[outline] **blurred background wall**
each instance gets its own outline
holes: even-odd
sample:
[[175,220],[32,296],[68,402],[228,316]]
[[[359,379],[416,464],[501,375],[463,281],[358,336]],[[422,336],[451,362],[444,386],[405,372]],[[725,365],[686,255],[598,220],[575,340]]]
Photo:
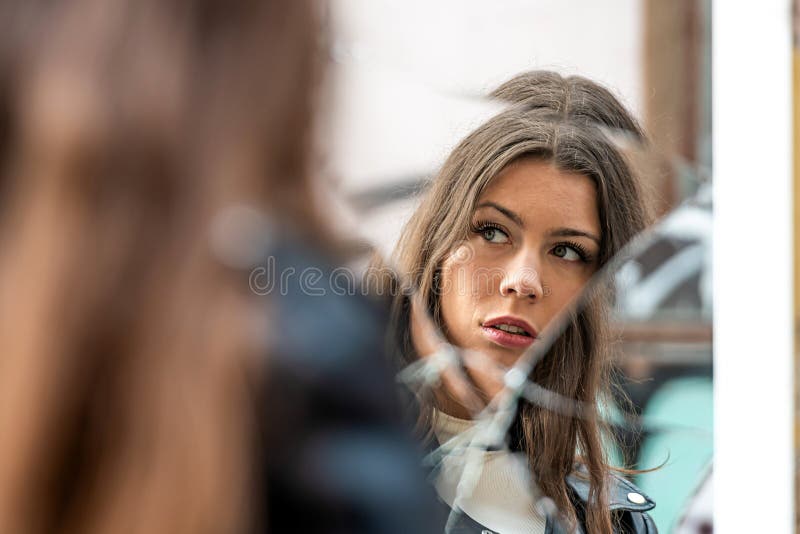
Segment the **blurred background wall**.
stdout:
[[390,249],[402,220],[409,210],[408,195],[421,181],[433,174],[454,144],[498,107],[480,98],[492,88],[519,71],[542,68],[586,76],[608,85],[645,125],[656,144],[652,157],[661,157],[652,178],[658,212],[662,213],[696,190],[695,176],[710,167],[710,21],[707,0],[678,0],[674,2],[627,0],[558,2],[554,0],[492,2],[490,9],[484,2],[449,0],[433,3],[414,0],[406,2],[353,0],[333,0],[328,4],[333,68],[330,77],[333,112],[319,134],[331,148],[324,166],[337,188],[370,212],[369,225],[359,216],[359,223],[368,238]]

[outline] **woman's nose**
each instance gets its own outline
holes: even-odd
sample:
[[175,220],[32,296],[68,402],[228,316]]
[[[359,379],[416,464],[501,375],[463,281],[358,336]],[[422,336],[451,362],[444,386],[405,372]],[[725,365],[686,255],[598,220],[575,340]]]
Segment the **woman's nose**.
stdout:
[[500,293],[504,296],[509,296],[528,297],[532,299],[541,299],[544,293],[540,274],[533,264],[533,262],[527,262],[523,265],[515,268],[505,273],[500,285]]

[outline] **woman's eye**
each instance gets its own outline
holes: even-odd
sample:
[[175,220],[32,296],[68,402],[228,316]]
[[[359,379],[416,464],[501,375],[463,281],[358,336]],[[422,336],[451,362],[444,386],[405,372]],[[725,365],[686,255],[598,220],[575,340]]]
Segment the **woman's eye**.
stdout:
[[487,227],[482,229],[480,233],[485,240],[492,243],[504,243],[508,242],[508,235],[501,230],[497,228],[491,227]]
[[583,259],[579,253],[572,248],[566,245],[557,245],[553,250],[553,254],[558,257],[564,259],[568,261],[580,261]]

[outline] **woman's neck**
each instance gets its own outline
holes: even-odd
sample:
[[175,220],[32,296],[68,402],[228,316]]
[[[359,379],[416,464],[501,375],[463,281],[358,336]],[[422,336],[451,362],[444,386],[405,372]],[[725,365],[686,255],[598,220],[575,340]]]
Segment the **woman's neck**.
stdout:
[[434,391],[434,400],[436,409],[448,415],[459,419],[472,420],[475,416],[468,409],[454,399],[448,394],[440,389]]

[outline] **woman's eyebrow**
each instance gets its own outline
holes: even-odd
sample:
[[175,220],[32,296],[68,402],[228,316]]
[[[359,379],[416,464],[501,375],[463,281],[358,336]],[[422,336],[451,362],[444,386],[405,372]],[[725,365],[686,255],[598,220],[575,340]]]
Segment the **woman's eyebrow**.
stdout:
[[490,207],[500,212],[521,227],[525,227],[522,218],[517,214],[511,210],[500,205],[494,202],[486,201],[476,206],[476,208]]
[[595,241],[598,246],[600,246],[600,238],[591,233],[571,228],[562,227],[550,230],[548,234],[555,237],[585,237]]
[[[548,234],[555,237],[585,237],[595,241],[598,246],[600,246],[600,238],[589,232],[566,227],[549,230]],[[515,212],[501,205],[491,201],[486,201],[477,205],[475,209],[489,207],[495,209],[513,221],[521,227],[525,227],[522,218]]]

